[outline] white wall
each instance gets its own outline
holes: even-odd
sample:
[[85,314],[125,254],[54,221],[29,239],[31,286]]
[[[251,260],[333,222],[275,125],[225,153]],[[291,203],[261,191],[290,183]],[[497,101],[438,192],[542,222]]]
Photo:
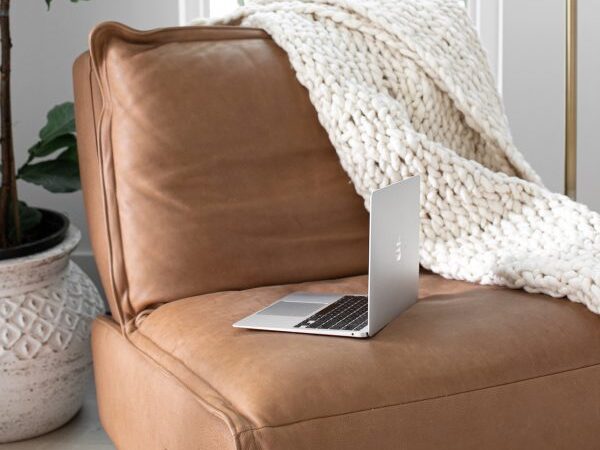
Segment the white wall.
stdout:
[[214,17],[222,16],[229,13],[238,7],[238,3],[237,0],[210,0],[210,9],[209,14]]
[[[88,33],[96,23],[109,20],[116,20],[141,29],[165,26],[178,25],[178,6],[176,0],[93,0],[75,3],[65,0],[55,0],[51,10],[47,12],[44,0],[12,0],[11,20],[13,39],[13,104],[15,147],[18,163],[24,160],[27,148],[36,141],[37,132],[45,122],[46,113],[53,105],[73,99],[71,70],[74,59],[87,48]],[[65,194],[51,194],[38,187],[22,182],[19,186],[20,197],[31,205],[42,206],[67,213],[73,223],[83,231],[83,239],[75,255],[77,261],[96,278],[87,231],[81,193]]]
[[469,13],[476,28],[483,46],[487,53],[488,59],[492,72],[495,76],[499,92],[503,91],[503,20],[504,0],[466,0],[465,3]]
[[228,14],[238,7],[238,0],[179,0],[179,10],[180,24],[185,25],[191,21],[201,16],[208,17],[220,17]]
[[565,110],[565,0],[504,0],[503,33],[503,97],[515,144],[540,175],[548,188],[556,192],[564,192],[564,140]]
[[578,31],[579,52],[578,77],[578,199],[600,213],[600,69],[600,29],[598,25],[600,21],[600,2],[596,0],[579,0]]

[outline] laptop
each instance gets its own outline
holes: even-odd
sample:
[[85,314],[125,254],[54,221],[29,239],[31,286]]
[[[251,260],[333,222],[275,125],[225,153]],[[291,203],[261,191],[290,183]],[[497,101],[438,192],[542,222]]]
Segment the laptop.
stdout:
[[419,177],[413,177],[373,192],[371,198],[368,294],[346,293],[335,294],[329,293],[295,292],[284,297],[267,307],[237,322],[232,326],[240,328],[361,338],[373,336],[397,316],[414,304],[417,300],[419,273],[419,217],[420,183]]

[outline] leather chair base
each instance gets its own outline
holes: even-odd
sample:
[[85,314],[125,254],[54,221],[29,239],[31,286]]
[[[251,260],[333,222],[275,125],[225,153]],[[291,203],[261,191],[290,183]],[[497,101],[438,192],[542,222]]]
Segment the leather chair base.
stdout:
[[[596,449],[600,447],[600,367],[593,337],[597,329],[597,318],[577,305],[539,295],[450,281],[425,273],[421,283],[421,301],[369,341],[295,335],[232,329],[225,324],[286,292],[295,289],[331,290],[364,286],[364,277],[223,293],[181,300],[153,311],[127,339],[109,318],[98,318],[93,329],[94,362],[101,422],[119,449],[319,449],[405,449],[409,450]],[[353,353],[364,359],[363,350],[371,355],[370,365],[382,364],[378,359],[383,353],[388,366],[396,366],[387,381],[381,367],[368,377],[369,366],[339,369]],[[320,397],[319,412],[310,406]],[[312,359],[318,363],[310,370],[306,363]],[[537,320],[513,312],[539,316]],[[521,343],[518,354],[510,346]],[[290,357],[279,358],[284,349]],[[311,379],[321,374],[320,383]],[[206,327],[199,325],[209,316]]]

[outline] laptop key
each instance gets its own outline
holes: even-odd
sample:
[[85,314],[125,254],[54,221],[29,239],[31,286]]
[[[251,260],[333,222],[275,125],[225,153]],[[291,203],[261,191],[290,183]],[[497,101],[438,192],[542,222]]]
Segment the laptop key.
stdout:
[[366,296],[344,296],[306,319],[295,326],[295,328],[327,329],[338,330],[360,330],[366,325],[368,314],[368,301]]

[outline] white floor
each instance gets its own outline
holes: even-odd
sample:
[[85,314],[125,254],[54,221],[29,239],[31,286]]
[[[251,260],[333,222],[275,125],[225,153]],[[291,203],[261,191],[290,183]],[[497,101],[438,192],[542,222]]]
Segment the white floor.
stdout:
[[0,450],[114,450],[115,448],[100,425],[97,412],[97,407],[94,387],[91,381],[86,395],[83,407],[75,417],[68,423],[56,431],[47,434],[34,439],[7,444],[0,444]]

